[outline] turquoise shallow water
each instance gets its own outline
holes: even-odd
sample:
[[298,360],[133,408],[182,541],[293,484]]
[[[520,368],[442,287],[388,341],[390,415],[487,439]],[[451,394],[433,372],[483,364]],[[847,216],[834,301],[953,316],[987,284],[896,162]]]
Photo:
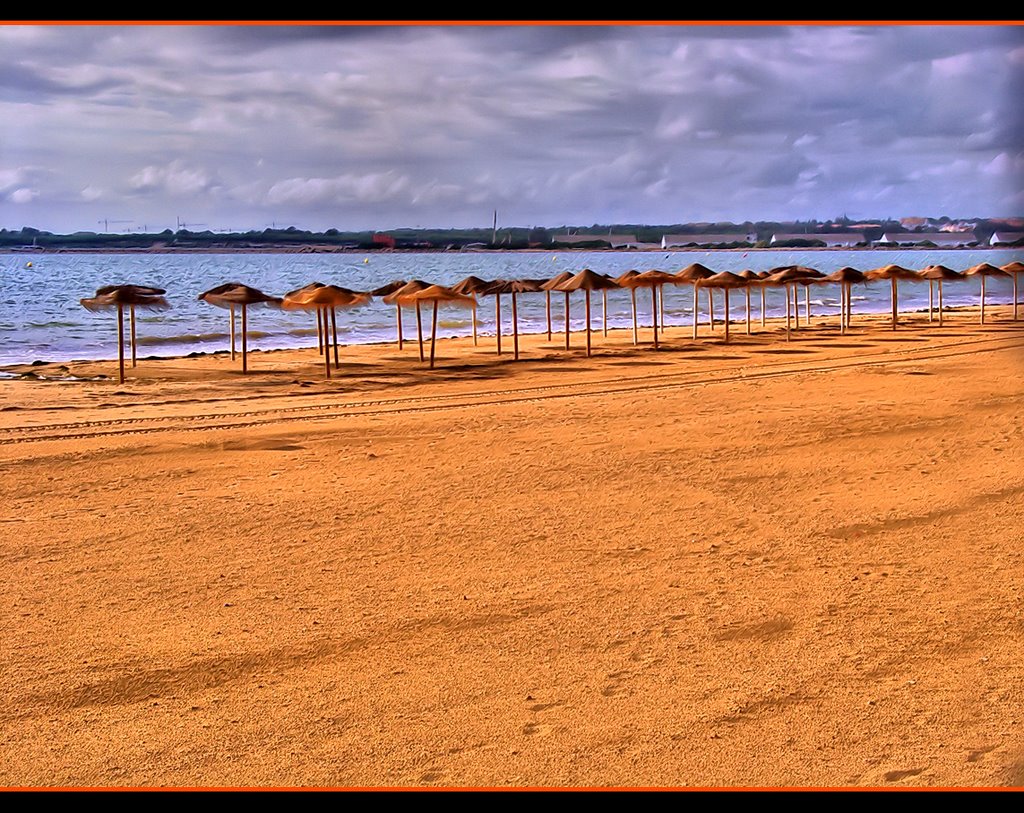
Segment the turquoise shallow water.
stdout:
[[[790,264],[807,265],[827,274],[847,264],[863,271],[893,262],[916,270],[938,262],[959,271],[983,261],[1000,266],[1015,260],[1024,261],[1024,250],[934,250],[605,252],[527,252],[340,254],[0,254],[0,364],[116,358],[116,321],[112,314],[87,312],[78,302],[102,285],[131,283],[166,287],[171,310],[138,315],[138,331],[140,355],[170,356],[227,349],[228,313],[196,300],[199,293],[226,281],[238,281],[278,295],[315,280],[367,291],[396,279],[419,278],[448,286],[471,274],[484,278],[548,278],[558,273],[586,268],[616,276],[629,269],[675,272],[696,260],[716,271],[762,270]],[[251,348],[270,349],[309,346],[316,342],[312,315],[254,308],[249,319]],[[392,341],[395,336],[394,308],[377,299],[362,307],[338,312],[339,339],[347,344]],[[668,326],[692,325],[692,287],[665,288],[665,315]],[[891,285],[884,281],[853,287],[855,312],[888,312]],[[545,297],[540,294],[518,297],[520,331],[537,333],[545,328]],[[448,305],[440,312],[438,334],[445,337],[471,334],[470,311]],[[980,300],[978,279],[944,285],[945,306],[974,305]],[[628,290],[609,292],[609,326],[626,328],[632,325]],[[900,310],[909,311],[927,308],[928,284],[900,282]],[[838,314],[838,286],[812,286],[812,311],[823,314]],[[1013,286],[1009,277],[986,282],[986,303],[1011,303]],[[479,313],[481,334],[494,335],[494,298],[482,298]],[[768,316],[784,315],[785,299],[778,289],[768,289]],[[735,319],[743,314],[744,292],[732,292],[731,315]],[[638,296],[641,324],[649,320],[650,297]],[[574,304],[573,329],[584,328],[583,307]],[[511,329],[511,310],[503,303],[503,332]],[[415,319],[403,319],[408,336],[415,332]],[[600,296],[594,298],[595,325],[600,321]],[[699,308],[704,315],[707,299],[702,296]]]

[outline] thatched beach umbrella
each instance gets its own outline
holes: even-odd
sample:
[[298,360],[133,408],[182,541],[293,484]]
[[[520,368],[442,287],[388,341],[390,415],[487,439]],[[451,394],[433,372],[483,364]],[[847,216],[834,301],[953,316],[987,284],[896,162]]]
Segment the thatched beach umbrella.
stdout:
[[761,327],[766,327],[766,288],[765,281],[772,273],[768,270],[762,270],[755,273],[759,281],[761,301]]
[[[397,331],[398,335],[398,344],[400,351],[403,346],[403,333],[401,311],[402,304],[400,298],[424,289],[432,284],[422,280],[415,279],[404,283],[400,286],[394,287],[396,283],[391,284],[393,290],[383,296],[383,301],[387,304],[395,304],[396,308]],[[416,314],[419,343],[420,361],[424,360],[422,336],[422,323],[420,307],[416,302]]]
[[942,285],[943,281],[963,280],[965,275],[943,265],[932,265],[918,272],[920,277],[929,281],[929,322],[932,322],[933,298],[933,282],[938,281],[938,319],[940,327],[943,322],[943,294]]
[[519,359],[517,295],[525,293],[538,293],[543,291],[544,280],[522,279],[524,280],[500,280],[490,284],[481,294],[486,295],[492,294],[498,297],[502,294],[511,294],[512,302],[514,356],[515,361]]
[[964,272],[965,276],[979,276],[981,281],[980,294],[980,324],[984,324],[985,318],[985,283],[986,277],[993,276],[1009,276],[1009,274],[1001,268],[992,265],[988,263],[981,263],[968,269]]
[[[212,302],[210,303],[229,310],[229,325],[230,347],[231,360],[234,361],[236,356],[236,330],[235,307],[234,305]],[[199,295],[198,300],[207,302],[209,297],[214,297],[231,289],[242,285],[242,283],[236,282],[228,282],[215,287]]]
[[[696,339],[698,334],[698,282],[712,276],[716,273],[700,263],[694,263],[675,273],[675,284],[693,284],[693,338]],[[709,321],[713,330],[713,319],[711,313],[712,299],[709,289]]]
[[[744,287],[746,310],[746,331],[749,336],[751,332],[751,323],[750,290],[752,286],[756,286],[760,287],[761,278],[754,270],[746,269],[740,272],[736,275],[747,281]],[[761,287],[762,295],[762,310],[763,308],[763,289]]]
[[[547,333],[547,340],[551,342],[552,332],[551,307],[551,292],[558,289],[558,286],[572,278],[573,274],[567,271],[563,271],[540,285],[546,294],[546,311]],[[565,294],[565,311],[566,329],[568,332],[569,306],[569,295],[567,291]]]
[[851,303],[851,285],[863,283],[866,279],[864,274],[858,270],[851,267],[846,266],[818,280],[819,283],[838,283],[840,287],[840,321],[841,333],[845,333],[849,325],[852,312]]
[[630,289],[632,309],[633,343],[635,347],[638,343],[638,330],[636,300],[636,287],[627,284],[629,280],[639,275],[640,272],[632,268],[613,280],[621,287]]
[[242,368],[243,374],[247,373],[247,309],[251,306],[264,304],[271,306],[281,306],[281,298],[266,294],[259,290],[243,284],[229,283],[210,290],[199,295],[198,299],[219,307],[231,309],[235,306],[239,306],[241,313],[242,355]]
[[[391,282],[370,291],[371,296],[385,298],[389,296],[406,285],[408,281],[404,280],[396,280]],[[400,350],[403,348],[403,334],[401,312],[400,306],[396,310],[397,332],[398,346]]]
[[[494,283],[482,279],[471,274],[451,287],[451,289],[457,293],[465,295],[474,296],[481,293]],[[473,340],[474,346],[478,346],[478,333],[477,312],[475,307],[472,312],[472,322]]]
[[[131,284],[125,285],[116,285],[100,287],[96,292],[97,297],[105,295],[120,290],[141,296],[161,296],[166,293],[165,289],[149,286],[143,286]],[[131,366],[137,367],[137,355],[135,305],[129,303]]]
[[810,286],[825,277],[823,273],[815,269],[799,266],[795,266],[804,272],[804,276],[796,280],[794,284],[803,286],[805,293],[805,321],[808,326],[810,325],[811,315]]
[[730,271],[724,271],[700,281],[697,286],[704,288],[721,288],[724,293],[724,312],[725,342],[729,342],[729,289],[746,287],[750,283],[743,277]]
[[[318,352],[322,355],[326,353],[324,339],[326,331],[321,319],[321,309],[315,309],[318,345]],[[284,295],[283,300],[289,299],[324,286],[324,283],[318,282],[312,282],[298,289],[288,292]],[[231,344],[234,345],[233,339]]]
[[[433,303],[433,309],[431,335],[430,368],[434,368],[435,360],[436,332],[438,307],[441,302],[467,305],[476,309],[477,303],[473,296],[460,294],[449,288],[438,285],[431,285],[422,289],[405,293],[395,292],[401,304],[415,304],[418,314],[421,303]],[[423,359],[422,334],[420,334],[420,358]]]
[[[136,307],[151,310],[162,310],[171,307],[162,294],[164,290],[142,286],[119,285],[117,286],[106,286],[98,290],[95,297],[79,299],[81,305],[92,312],[117,309],[119,379],[119,383],[124,383],[124,307],[129,307],[133,312]],[[134,345],[134,323],[132,329],[132,345],[133,367],[135,354]],[[160,293],[145,293],[158,290]]]
[[1018,307],[1018,274],[1024,273],[1024,264],[1018,261],[1014,261],[1001,267],[1003,271],[1011,275],[1013,279],[1013,320],[1017,321]]
[[892,329],[896,330],[898,315],[898,292],[897,281],[901,279],[906,280],[919,280],[920,278],[916,272],[894,264],[890,264],[883,267],[871,270],[865,273],[865,277],[869,281],[884,279],[891,279],[892,325]]
[[786,294],[786,338],[788,342],[791,336],[792,316],[791,306],[795,298],[791,302],[790,291],[795,289],[796,282],[808,278],[808,272],[814,270],[799,266],[782,266],[772,270],[772,272],[762,280],[762,285],[785,288]]
[[357,292],[340,286],[316,284],[318,288],[310,286],[290,292],[283,297],[281,307],[286,310],[314,310],[322,314],[324,329],[324,353],[326,377],[330,379],[330,338],[327,332],[327,317],[330,312],[331,331],[333,335],[334,359],[335,370],[339,367],[336,311],[337,307],[349,307],[364,304],[370,300],[370,294],[365,292]]
[[[638,288],[651,288],[653,344],[656,349],[659,345],[658,332],[658,290],[666,284],[678,282],[674,274],[652,269],[623,279],[619,284],[623,287],[628,287],[634,291]],[[634,299],[634,319],[635,317],[635,297]]]
[[[591,290],[615,289],[619,287],[615,282],[589,269],[584,269],[554,289],[560,290],[568,294],[574,291],[585,290],[586,322],[586,329],[587,335],[586,344],[587,356],[591,357],[591,315],[590,308]],[[566,349],[569,349],[569,331],[568,308],[566,314]]]

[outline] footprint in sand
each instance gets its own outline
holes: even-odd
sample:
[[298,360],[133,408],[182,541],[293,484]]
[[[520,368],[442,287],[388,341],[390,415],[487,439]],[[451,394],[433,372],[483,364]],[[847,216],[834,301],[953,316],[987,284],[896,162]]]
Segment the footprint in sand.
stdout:
[[918,768],[916,769],[888,771],[884,776],[885,782],[897,782],[909,777],[916,776],[922,773],[926,769],[922,768]]
[[550,725],[531,722],[524,725],[523,730],[523,735],[539,735],[543,736],[549,734],[552,729]]

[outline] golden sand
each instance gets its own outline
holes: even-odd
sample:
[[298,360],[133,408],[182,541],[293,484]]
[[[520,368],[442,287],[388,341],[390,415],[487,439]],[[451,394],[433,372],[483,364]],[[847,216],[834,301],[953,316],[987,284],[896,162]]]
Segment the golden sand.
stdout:
[[110,361],[19,368],[42,376],[113,374],[114,381],[0,381],[0,562],[4,587],[0,783],[9,786],[985,786],[1024,785],[1024,323],[1010,321],[1007,308],[988,308],[984,327],[969,311],[953,315],[941,329],[917,315],[893,332],[882,318],[858,317],[848,336],[817,320],[787,343],[778,329],[691,341],[688,328],[669,329],[658,352],[623,331],[594,336],[594,358],[536,336],[522,338],[522,362],[494,355],[492,339],[439,341],[437,369],[419,364],[415,345],[342,348],[342,367],[328,383],[316,350],[253,353],[248,377],[224,356],[141,361],[122,386]]

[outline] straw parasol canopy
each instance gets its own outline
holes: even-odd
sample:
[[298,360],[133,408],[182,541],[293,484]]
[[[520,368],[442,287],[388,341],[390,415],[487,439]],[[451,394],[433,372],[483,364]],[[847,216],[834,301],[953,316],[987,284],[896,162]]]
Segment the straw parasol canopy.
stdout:
[[1014,261],[1001,267],[1003,271],[1011,275],[1013,279],[1013,319],[1016,321],[1018,317],[1018,274],[1024,273],[1024,264],[1018,261]]
[[979,276],[981,280],[980,297],[981,301],[980,314],[980,324],[984,324],[985,318],[985,278],[991,276],[1008,276],[1009,274],[1001,268],[992,265],[988,263],[981,263],[965,270],[965,276]]
[[[589,269],[584,269],[554,289],[569,293],[581,290],[585,291],[586,321],[586,329],[587,335],[586,344],[587,356],[591,357],[591,316],[590,307],[591,291],[620,288],[617,283]],[[569,333],[568,300],[567,295],[566,324],[566,349],[569,349]]]
[[325,341],[324,350],[326,378],[330,378],[330,355],[329,348],[330,342],[327,338],[327,319],[329,311],[333,337],[335,370],[339,367],[336,313],[337,307],[349,307],[364,304],[371,298],[369,293],[354,291],[338,286],[314,283],[288,293],[282,299],[281,307],[286,310],[315,310],[318,314],[318,325],[322,314]]
[[812,269],[800,266],[791,265],[777,267],[771,270],[768,275],[763,278],[761,284],[774,287],[784,287],[786,291],[786,340],[790,340],[792,314],[790,291],[796,282],[810,278],[818,278],[813,275],[820,273]]
[[[655,349],[659,347],[658,331],[658,307],[657,292],[663,286],[670,283],[675,284],[677,280],[675,275],[654,269],[623,278],[621,282],[616,283],[622,287],[628,287],[634,291],[638,288],[651,288],[653,341]],[[634,295],[634,322],[635,320],[635,293]]]
[[[551,340],[552,333],[551,310],[551,292],[558,290],[558,286],[572,278],[573,274],[565,270],[543,283],[541,287],[546,293],[547,340]],[[565,292],[565,325],[567,340],[566,347],[568,350],[569,310],[569,293]]]
[[[119,290],[140,296],[161,296],[166,293],[166,289],[149,286],[143,286],[131,284],[117,285],[104,286],[96,290],[97,297]],[[137,355],[135,305],[129,304],[130,326],[131,367],[137,367]]]
[[836,283],[840,285],[841,298],[840,327],[843,334],[849,326],[852,313],[851,298],[851,285],[865,282],[866,278],[864,274],[858,270],[849,266],[845,266],[830,274],[819,279],[818,283]]
[[[316,313],[317,336],[318,342],[318,351],[322,356],[325,352],[324,336],[326,332],[325,327],[321,321],[321,311],[317,308]],[[325,284],[318,282],[312,282],[303,287],[286,293],[283,299],[288,299],[317,288],[323,287]],[[234,333],[232,324],[232,350],[234,350],[234,341],[233,337]]]
[[198,299],[212,305],[233,310],[236,305],[241,309],[242,355],[242,369],[244,375],[247,371],[247,308],[256,305],[281,306],[281,298],[266,294],[258,289],[238,283],[227,283],[198,295]]
[[525,293],[538,293],[544,291],[545,280],[527,279],[520,280],[499,280],[492,283],[480,293],[487,295],[492,294],[498,298],[502,294],[509,294],[512,298],[513,332],[514,348],[514,359],[519,360],[518,326],[517,295]]
[[[471,275],[453,285],[450,289],[460,294],[474,296],[481,293],[493,283]],[[472,312],[472,318],[473,340],[474,346],[478,345],[477,314],[475,307]]]
[[964,279],[964,274],[955,271],[943,265],[932,265],[918,272],[920,277],[929,281],[929,322],[932,322],[933,300],[933,281],[938,281],[938,320],[941,327],[943,321],[942,286],[943,281],[958,280]]
[[[431,283],[419,279],[415,279],[398,285],[398,281],[375,290],[379,291],[389,287],[392,289],[386,294],[379,294],[387,304],[395,304],[396,310],[397,333],[399,351],[403,348],[404,337],[402,324],[401,305],[399,298],[430,287]],[[416,312],[420,351],[420,361],[424,360],[422,341],[422,328],[420,306],[416,302]],[[375,292],[371,291],[371,295],[378,296]]]
[[124,307],[129,307],[131,314],[131,343],[132,367],[136,366],[135,334],[134,311],[136,307],[152,310],[163,310],[171,307],[163,295],[165,290],[146,286],[126,285],[115,285],[98,288],[94,297],[80,299],[80,304],[87,309],[94,312],[117,309],[118,339],[119,382],[124,383]]
[[[470,295],[459,294],[451,288],[438,285],[430,285],[421,289],[404,293],[398,292],[394,294],[399,305],[406,304],[415,304],[418,315],[421,302],[433,303],[433,309],[431,335],[430,368],[434,368],[438,306],[441,302],[467,305],[473,308],[477,307],[476,299]],[[420,332],[420,358],[423,359],[422,335]]]
[[[693,338],[696,339],[698,334],[698,298],[697,283],[714,275],[714,271],[699,263],[693,263],[675,274],[675,284],[692,284],[694,297],[693,306]],[[709,289],[709,323],[713,330],[713,321],[711,292]]]
[[896,330],[898,315],[898,294],[897,281],[901,279],[906,280],[919,280],[920,278],[916,272],[895,264],[891,264],[866,272],[865,276],[868,281],[887,279],[891,280],[892,324],[892,329]]
[[704,288],[718,288],[724,290],[724,310],[725,342],[729,342],[729,290],[735,288],[744,288],[749,285],[749,281],[738,274],[728,271],[722,271],[698,282],[698,286]]
[[[802,271],[804,275],[800,278],[795,280],[795,285],[803,285],[805,293],[805,321],[809,327],[811,317],[810,286],[823,279],[826,275],[816,269],[803,266],[795,266],[798,270]],[[799,327],[798,308],[797,313],[796,326]]]

